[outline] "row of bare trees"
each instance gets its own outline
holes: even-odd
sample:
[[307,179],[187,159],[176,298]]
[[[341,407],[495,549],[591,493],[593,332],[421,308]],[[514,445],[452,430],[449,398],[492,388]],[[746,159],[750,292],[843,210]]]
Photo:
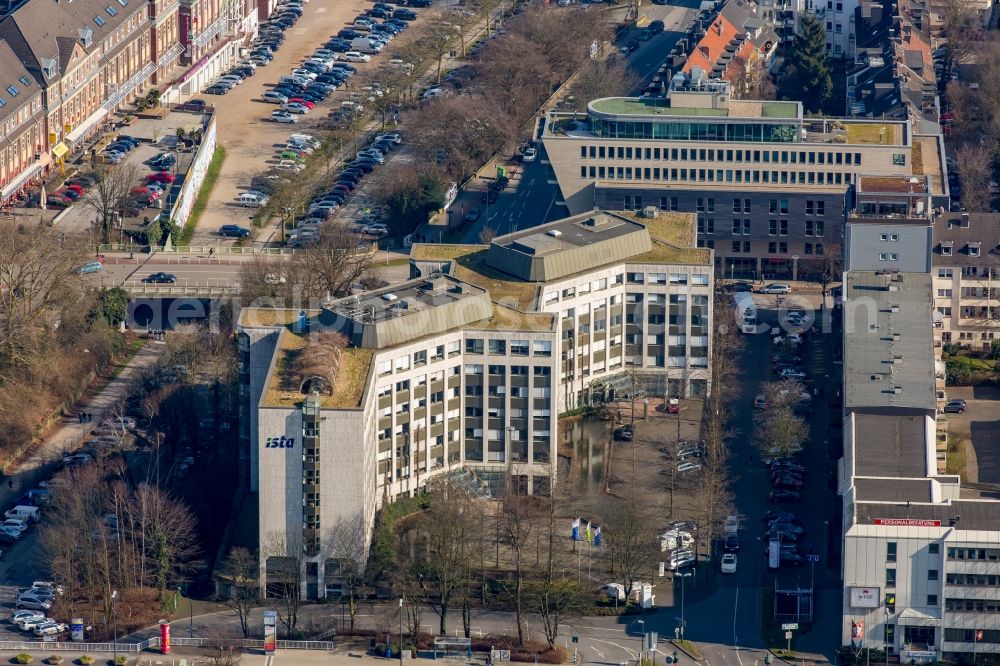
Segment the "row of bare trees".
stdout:
[[18,222],[0,221],[0,466],[16,457],[34,439],[37,429],[61,403],[75,394],[92,371],[107,364],[123,348],[123,338],[103,315],[100,290],[89,290],[78,272],[88,252],[84,240],[56,232],[42,223],[25,220]]
[[144,484],[132,487],[127,480],[128,471],[120,458],[106,458],[72,472],[72,483],[60,487],[39,531],[44,560],[54,580],[65,588],[65,595],[59,599],[67,615],[89,617],[94,624],[101,624],[112,615],[112,591],[151,588],[163,593],[187,578],[196,565],[199,552],[195,519],[185,506],[157,487]]

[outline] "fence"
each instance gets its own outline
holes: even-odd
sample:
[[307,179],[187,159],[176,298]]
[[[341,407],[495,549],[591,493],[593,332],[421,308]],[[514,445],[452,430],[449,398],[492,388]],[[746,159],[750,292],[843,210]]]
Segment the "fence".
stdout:
[[[101,652],[137,653],[160,647],[160,638],[158,636],[136,642],[106,642],[98,643],[55,641],[0,641],[0,652],[14,651],[18,652],[39,651],[75,651],[84,653]],[[253,639],[218,639],[171,637],[170,642],[172,647],[208,647],[218,645],[236,646],[245,649],[263,649],[264,641]],[[332,650],[336,644],[332,641],[311,641],[277,640],[277,649],[326,650]]]
[[[296,250],[287,248],[267,247],[214,245],[204,246],[172,246],[168,248],[156,247],[152,248],[150,254],[174,255],[183,254],[197,254],[208,255],[211,250],[217,255],[222,254],[249,255],[290,255],[295,254]],[[101,253],[110,252],[119,252],[123,253],[136,251],[136,245],[118,244],[112,244],[102,244],[98,247]]]

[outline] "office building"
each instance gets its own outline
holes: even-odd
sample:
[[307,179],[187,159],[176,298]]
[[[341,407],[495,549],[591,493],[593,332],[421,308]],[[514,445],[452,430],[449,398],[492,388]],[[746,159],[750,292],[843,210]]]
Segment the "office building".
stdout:
[[413,245],[409,281],[331,302],[312,310],[245,309],[239,325],[241,438],[248,453],[251,489],[258,494],[260,538],[266,572],[269,543],[304,552],[303,592],[312,599],[336,592],[345,544],[333,536],[347,523],[364,550],[370,541],[375,511],[385,503],[412,494],[440,475],[458,475],[490,493],[505,485],[521,493],[546,493],[555,477],[557,414],[602,397],[641,396],[643,391],[682,396],[708,391],[712,305],[711,251],[694,247],[694,216],[661,214],[647,220],[596,211],[494,239],[490,245]]
[[665,211],[684,211],[698,214],[698,246],[714,249],[716,275],[739,278],[762,276],[781,280],[814,277],[826,271],[830,254],[840,253],[849,194],[861,175],[922,177],[933,202],[944,193],[941,136],[915,133],[911,123],[891,120],[861,121],[804,117],[800,102],[732,100],[727,81],[708,80],[700,70],[688,75],[677,73],[665,98],[607,98],[590,101],[586,118],[551,112],[546,119],[542,138],[564,200],[572,215],[597,207],[612,210],[639,210],[650,205]]
[[[839,485],[843,500],[843,607],[841,644],[883,649],[902,663],[930,663],[946,660],[972,660],[974,654],[1000,653],[1000,618],[996,592],[1000,582],[1000,503],[961,483],[960,476],[946,473],[947,419],[937,413],[944,395],[944,371],[935,360],[933,276],[929,265],[933,212],[917,216],[911,207],[910,213],[891,218],[874,213],[853,215],[848,221],[843,313],[844,341],[844,457],[840,460]],[[897,194],[898,205],[907,206],[909,192]],[[897,260],[889,259],[894,247],[902,249]]]

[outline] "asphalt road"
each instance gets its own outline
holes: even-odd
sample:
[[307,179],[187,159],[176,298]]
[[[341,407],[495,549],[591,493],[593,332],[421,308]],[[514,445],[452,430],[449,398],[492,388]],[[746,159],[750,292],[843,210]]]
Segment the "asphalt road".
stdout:
[[[543,147],[538,143],[539,155],[536,162],[521,164],[506,191],[500,193],[495,204],[480,204],[482,215],[478,222],[467,227],[461,242],[476,243],[483,226],[490,226],[500,235],[533,227],[565,216],[568,212],[562,200],[555,176]],[[639,42],[639,48],[626,57],[629,67],[639,81],[632,93],[639,95],[653,77],[666,56],[686,33],[696,16],[700,2],[696,0],[673,0],[669,5],[645,5],[641,11],[652,20],[664,20],[665,31],[647,41]],[[620,46],[633,38],[635,31],[626,31],[617,42]]]

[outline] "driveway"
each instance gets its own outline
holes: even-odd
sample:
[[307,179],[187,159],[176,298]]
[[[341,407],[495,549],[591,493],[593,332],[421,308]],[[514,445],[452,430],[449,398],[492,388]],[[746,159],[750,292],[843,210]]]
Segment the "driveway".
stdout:
[[969,439],[971,446],[966,449],[968,455],[975,459],[969,461],[967,480],[972,482],[1000,484],[1000,415],[1000,389],[992,387],[948,387],[947,392],[950,399],[965,399],[969,409],[963,414],[949,414],[949,436]]

